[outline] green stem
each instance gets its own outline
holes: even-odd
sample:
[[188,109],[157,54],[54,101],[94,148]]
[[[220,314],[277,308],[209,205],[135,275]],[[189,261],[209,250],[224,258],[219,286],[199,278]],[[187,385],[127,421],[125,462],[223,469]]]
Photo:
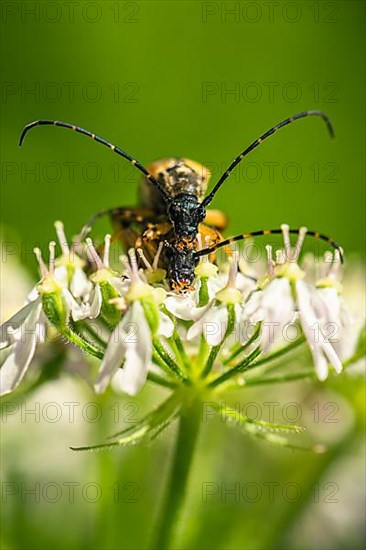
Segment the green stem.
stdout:
[[174,329],[173,335],[172,337],[177,350],[180,357],[187,372],[191,371],[191,364],[189,359],[186,353],[185,348],[182,341],[178,331],[176,327]]
[[179,332],[177,328],[177,319],[167,309],[164,305],[161,308],[164,313],[170,318],[174,325],[174,329],[173,334],[168,340],[172,348],[174,348],[175,353],[177,360],[179,360],[188,373],[191,369],[191,363],[187,354],[183,343],[180,336]]
[[178,433],[174,451],[172,468],[171,469],[166,492],[160,514],[156,531],[157,534],[150,549],[154,550],[165,550],[170,548],[176,531],[177,524],[180,518],[187,490],[189,475],[199,431],[201,415],[201,401],[197,400],[192,402],[181,410],[179,421]]
[[147,377],[149,381],[168,388],[172,388],[172,389],[176,387],[176,383],[172,381],[166,379],[153,372],[149,372]]
[[196,361],[196,364],[197,372],[201,371],[201,369],[206,360],[208,352],[209,347],[203,334],[201,334],[201,338],[200,342],[199,349]]
[[207,360],[204,368],[201,374],[201,378],[205,378],[211,371],[214,363],[220,350],[222,346],[222,344],[213,347],[210,352],[209,356]]
[[177,363],[173,359],[169,353],[160,341],[155,337],[153,341],[154,348],[156,352],[169,368],[172,372],[178,376],[182,380],[187,380],[187,378],[181,370]]
[[104,355],[104,351],[101,350],[89,343],[80,336],[74,332],[69,327],[65,326],[62,330],[59,329],[62,335],[77,346],[91,355],[99,359],[103,359]]
[[282,383],[299,380],[301,379],[310,378],[316,379],[315,371],[307,371],[305,372],[294,373],[290,374],[281,376],[267,378],[263,377],[254,378],[246,380],[244,386],[251,386],[271,384]]
[[302,337],[287,346],[281,348],[277,351],[264,357],[256,362],[252,367],[253,368],[266,364],[276,359],[281,358],[282,358],[283,355],[288,353],[295,349],[305,342],[305,338]]
[[79,321],[78,323],[73,326],[76,326],[76,328],[79,324],[81,329],[93,339],[95,343],[99,345],[104,349],[106,349],[107,345],[107,344],[97,332],[94,328],[89,325],[88,322],[84,321]]
[[152,358],[154,364],[155,364],[159,367],[171,378],[172,376],[172,372],[171,370],[163,360],[160,356],[154,348]]
[[239,344],[237,344],[237,345],[229,357],[223,361],[223,365],[227,365],[232,362],[235,358],[243,352],[259,337],[261,328],[261,323],[258,323],[258,324],[252,336],[243,345]]
[[[273,377],[256,377],[245,381],[245,386],[252,386],[270,384],[282,383],[294,381],[307,378],[318,379],[314,370],[306,371],[281,375]],[[362,353],[358,354],[356,353],[343,362],[344,369],[350,366],[365,355]],[[327,368],[331,369],[332,367],[329,363]],[[257,366],[258,362],[252,366]]]
[[207,387],[215,387],[221,384],[230,378],[248,369],[251,365],[255,359],[261,352],[260,348],[258,346],[242,361],[237,365],[231,369],[227,371],[212,381]]

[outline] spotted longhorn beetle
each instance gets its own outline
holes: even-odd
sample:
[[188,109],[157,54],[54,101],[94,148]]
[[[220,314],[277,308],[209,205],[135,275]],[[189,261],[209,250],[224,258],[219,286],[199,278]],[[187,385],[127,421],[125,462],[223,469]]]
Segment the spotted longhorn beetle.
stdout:
[[[102,210],[93,216],[84,227],[84,234],[88,233],[95,221],[102,216],[109,214],[125,247],[144,247],[150,257],[156,253],[156,243],[164,243],[161,264],[166,269],[171,288],[179,292],[191,290],[195,274],[195,268],[199,261],[200,257],[211,254],[220,248],[225,247],[236,241],[263,235],[282,233],[281,229],[263,230],[240,234],[234,237],[223,239],[220,232],[226,228],[226,218],[220,211],[206,210],[220,188],[237,165],[252,151],[279,129],[299,119],[310,116],[320,116],[325,122],[331,137],[335,135],[330,119],[323,112],[316,110],[308,110],[289,117],[270,129],[254,141],[235,158],[219,179],[209,194],[205,195],[210,174],[207,168],[191,160],[182,158],[171,158],[159,160],[145,168],[140,162],[118,147],[98,136],[80,127],[65,122],[48,120],[37,120],[25,126],[21,135],[19,145],[21,145],[28,131],[39,125],[52,125],[70,129],[87,136],[111,149],[134,165],[144,176],[140,191],[142,206],[132,208],[118,208]],[[307,231],[308,235],[325,241],[338,250],[342,260],[342,249],[334,240],[316,231]],[[200,247],[198,236],[199,232],[208,246]],[[132,226],[136,224],[142,226],[140,232],[133,231]],[[290,233],[297,234],[299,229],[291,229]]]

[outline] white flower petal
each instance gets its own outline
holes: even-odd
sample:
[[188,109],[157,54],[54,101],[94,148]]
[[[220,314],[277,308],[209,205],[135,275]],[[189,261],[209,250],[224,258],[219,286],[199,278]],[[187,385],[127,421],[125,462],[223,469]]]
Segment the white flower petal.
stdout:
[[186,337],[188,341],[190,341],[196,338],[202,334],[203,330],[203,320],[202,318],[197,321],[188,329]]
[[164,303],[169,312],[180,319],[185,320],[197,320],[203,313],[208,306],[201,307],[197,307],[197,298],[189,294],[185,295],[180,295],[176,295],[167,297]]
[[99,316],[102,304],[102,295],[99,283],[95,285],[91,294],[91,298],[89,314],[89,318],[94,319],[98,317]]
[[80,298],[88,296],[93,287],[92,283],[89,280],[82,268],[76,267],[74,270],[70,285],[71,292],[75,298]]
[[190,341],[198,337],[203,334],[208,344],[212,346],[219,345],[222,341],[225,335],[228,319],[227,306],[222,304],[218,306],[214,306],[211,304],[204,313],[189,329],[187,333],[187,340]]
[[26,300],[26,304],[27,304],[36,300],[39,298],[39,294],[37,288],[38,287],[34,287],[27,296]]
[[131,279],[126,277],[125,278],[111,277],[110,282],[120,295],[123,296],[128,290],[131,284]]
[[242,292],[244,296],[255,290],[257,285],[255,281],[249,277],[248,277],[244,275],[239,271],[237,274],[235,288],[236,288]]
[[75,299],[67,288],[63,288],[62,291],[63,298],[66,305],[68,309],[71,313],[72,318],[74,321],[78,321],[87,318],[89,312],[89,308],[87,304],[79,304]]
[[23,378],[30,364],[35,352],[37,340],[37,324],[41,311],[42,307],[41,300],[31,303],[32,307],[27,318],[21,326],[19,337],[14,344],[10,354],[7,355],[0,371],[0,396],[4,395],[14,390],[19,384]]
[[162,336],[164,336],[168,338],[171,337],[174,331],[174,324],[172,320],[171,320],[169,316],[162,312],[160,312],[160,321],[158,330],[158,334]]
[[342,330],[341,336],[332,344],[339,357],[343,360],[348,359],[354,352],[359,338],[360,332],[364,325],[364,317],[361,315],[353,315],[343,301],[341,302],[340,319]]
[[133,310],[133,322],[137,324],[138,332],[134,337],[134,341],[126,341],[126,360],[123,369],[123,375],[121,383],[122,388],[128,395],[135,395],[145,382],[152,355],[152,341],[150,329],[145,317],[142,306],[139,302],[134,302],[132,306]]
[[315,368],[317,376],[320,381],[324,381],[327,379],[328,375],[328,363],[325,357],[319,350],[316,346],[310,346],[311,351],[314,361]]
[[20,310],[16,313],[7,321],[0,326],[0,337],[1,335],[0,346],[2,350],[6,346],[12,344],[13,340],[10,336],[9,338],[8,329],[10,328],[15,331],[19,329],[31,314],[35,307],[41,304],[41,298],[37,291],[37,296],[35,300],[32,301],[27,304]]
[[129,337],[124,330],[124,325],[131,315],[129,310],[122,320],[113,331],[109,340],[107,348],[102,361],[94,387],[96,393],[100,393],[104,392],[111,379],[120,366],[125,356],[126,348],[125,342],[127,337]]
[[[319,317],[324,318],[324,323],[333,322],[338,322],[340,325],[341,301],[337,289],[334,287],[327,287],[325,288],[317,288],[314,294],[314,298],[319,298],[315,301],[314,299],[314,308]],[[318,307],[320,311],[317,310]]]
[[82,302],[80,303],[76,301],[74,297],[68,289],[64,288],[62,291],[64,299],[74,321],[78,321],[83,320],[88,318],[91,319],[97,318],[100,312],[102,298],[100,289],[98,284],[94,289],[92,296],[92,303]]
[[58,284],[63,288],[68,288],[68,282],[69,276],[67,268],[65,265],[59,265],[61,266],[57,266],[54,270],[54,274],[53,275]]
[[[263,308],[261,308],[261,303],[263,294],[263,290],[258,290],[252,294],[247,302],[245,303],[243,313],[244,317],[248,319],[254,315],[254,314],[258,315],[258,314],[259,309],[264,317],[265,313],[265,312]],[[257,320],[262,320],[261,318]]]
[[323,364],[328,361],[335,369],[338,374],[342,371],[342,363],[332,345],[327,339],[324,333],[324,323],[318,319],[312,306],[312,299],[313,295],[318,290],[299,280],[296,284],[297,299],[299,310],[299,316],[304,333],[308,341],[314,360],[317,373],[320,380],[324,380],[327,376],[328,372],[328,367]]
[[228,322],[228,311],[226,305],[221,305],[213,309],[213,316],[206,315],[206,319],[203,325],[203,331],[205,338],[207,342],[210,346],[216,346],[220,344],[223,340],[225,336],[227,328]]
[[249,319],[255,323],[263,320],[259,344],[262,350],[266,352],[276,343],[283,334],[283,330],[286,325],[292,322],[295,311],[295,305],[292,297],[290,284],[288,279],[284,278],[275,278],[262,290],[253,293],[243,308],[244,319]]
[[329,341],[325,341],[323,335],[322,349],[329,362],[334,368],[338,374],[343,371],[343,366],[341,361],[332,345]]
[[112,333],[94,387],[96,392],[100,393],[104,391],[112,378],[121,365],[124,358],[125,360],[122,377],[120,377],[123,390],[130,395],[135,395],[145,381],[152,356],[152,339],[150,330],[140,303],[136,301],[132,305]]

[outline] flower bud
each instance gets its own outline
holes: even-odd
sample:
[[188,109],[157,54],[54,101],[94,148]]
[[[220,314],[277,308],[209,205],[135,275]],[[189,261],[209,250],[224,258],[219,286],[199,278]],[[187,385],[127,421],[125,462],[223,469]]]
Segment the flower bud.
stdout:
[[121,315],[119,309],[113,301],[115,299],[119,298],[119,294],[116,290],[108,281],[104,280],[105,281],[100,282],[100,288],[102,297],[102,301],[101,310],[102,315],[106,320],[112,327],[116,326],[120,319]]
[[43,310],[47,318],[55,328],[61,331],[67,324],[69,315],[69,311],[66,303],[63,297],[62,291],[53,278],[50,277],[45,279],[38,285],[37,289],[42,299]]

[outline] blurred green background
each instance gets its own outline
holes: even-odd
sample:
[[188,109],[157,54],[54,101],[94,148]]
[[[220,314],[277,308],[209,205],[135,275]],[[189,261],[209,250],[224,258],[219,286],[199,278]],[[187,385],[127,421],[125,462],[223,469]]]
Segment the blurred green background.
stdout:
[[[332,143],[320,118],[302,120],[281,131],[254,152],[243,167],[229,179],[212,204],[230,215],[230,234],[288,223],[293,226],[305,225],[335,237],[349,254],[364,255],[365,54],[364,50],[365,6],[363,1],[227,2],[152,1],[125,2],[107,1],[97,2],[2,2],[2,106],[1,129],[2,165],[1,201],[5,262],[18,260],[36,275],[32,246],[54,239],[53,221],[63,219],[69,235],[76,233],[90,215],[102,208],[135,203],[139,175],[113,153],[81,136],[59,128],[34,128],[20,150],[17,144],[23,125],[40,117],[76,123],[112,141],[145,163],[160,157],[185,156],[210,166],[214,179],[246,145],[280,120],[305,109],[322,109],[332,118],[337,136]],[[249,441],[217,422],[204,427],[190,494],[190,507],[180,537],[179,548],[363,548],[361,474],[358,385],[344,376],[341,383],[315,389],[306,383],[291,385],[275,395],[263,390],[237,397],[240,402],[301,402],[304,420],[314,418],[311,407],[317,402],[321,408],[331,401],[339,406],[337,429],[320,420],[315,427],[316,437],[326,439],[330,426],[335,450],[326,456],[300,455]],[[81,382],[65,378],[63,386],[55,382],[26,400],[21,394],[12,400],[21,408],[3,425],[3,481],[3,510],[2,549],[105,549],[146,547],[167,473],[172,431],[147,448],[126,449],[114,453],[74,455],[67,445],[101,440],[115,429],[112,405],[117,402],[123,411],[128,400],[110,392],[99,405],[108,411],[99,422],[86,422],[79,413],[73,423],[65,413],[59,423],[31,416],[23,423],[21,407],[47,403],[80,402],[80,407],[97,399]],[[243,486],[252,481],[264,492],[259,499],[222,496],[221,484],[231,487],[238,482]],[[43,486],[52,482],[62,488],[61,498],[52,504],[52,486],[48,498],[23,495],[22,491],[38,482]],[[160,398],[147,387],[136,401],[141,411]],[[87,483],[97,483],[103,495],[96,503],[81,493]],[[302,496],[292,501],[281,494],[286,482],[300,485]],[[220,492],[204,501],[203,482],[216,483]],[[279,483],[272,502],[263,483]],[[129,502],[129,482],[137,485],[137,502]],[[70,502],[68,484],[77,483],[74,502]],[[114,484],[121,488],[119,496],[114,500]],[[332,487],[338,490],[332,502]]]

